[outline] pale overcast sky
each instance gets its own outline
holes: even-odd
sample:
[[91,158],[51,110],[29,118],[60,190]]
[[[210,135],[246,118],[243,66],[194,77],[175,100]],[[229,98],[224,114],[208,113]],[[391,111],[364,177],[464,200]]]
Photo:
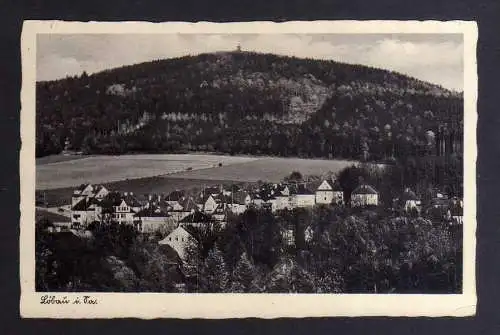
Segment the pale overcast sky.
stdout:
[[37,81],[62,78],[68,75],[78,75],[85,71],[90,74],[106,69],[158,59],[170,58],[209,52],[234,50],[239,42],[244,51],[253,51],[319,59],[329,59],[349,63],[366,65],[393,70],[458,91],[463,90],[463,37],[459,34],[283,34],[249,34],[245,35],[229,34],[150,34],[146,35],[134,34],[94,34],[54,35],[38,35],[37,44]]

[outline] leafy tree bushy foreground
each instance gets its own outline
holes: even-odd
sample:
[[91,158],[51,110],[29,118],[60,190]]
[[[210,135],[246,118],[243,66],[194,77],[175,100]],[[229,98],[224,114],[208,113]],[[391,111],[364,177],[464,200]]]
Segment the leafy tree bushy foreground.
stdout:
[[[223,292],[370,293],[461,293],[462,277],[462,228],[429,221],[422,218],[389,217],[380,210],[360,210],[323,207],[318,207],[311,210],[296,210],[275,215],[265,211],[250,209],[241,215],[229,218],[227,229],[203,230],[192,231],[196,238],[204,238],[204,243],[188,250],[189,262],[174,261],[157,242],[159,237],[145,238],[128,227],[109,226],[95,229],[93,239],[83,239],[69,233],[49,234],[42,228],[49,223],[42,220],[37,223],[36,262],[36,290],[41,291],[127,291],[175,292],[178,288],[175,283],[183,282],[188,292]],[[286,246],[280,232],[282,226],[295,231],[295,246]],[[307,239],[303,231],[311,232],[312,240]]]

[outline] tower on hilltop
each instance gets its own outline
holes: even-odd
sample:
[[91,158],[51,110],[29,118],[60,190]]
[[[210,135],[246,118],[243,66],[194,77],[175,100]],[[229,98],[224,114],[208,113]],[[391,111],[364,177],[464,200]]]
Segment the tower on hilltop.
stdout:
[[238,43],[236,51],[239,52],[243,51],[241,49],[241,45],[242,44]]

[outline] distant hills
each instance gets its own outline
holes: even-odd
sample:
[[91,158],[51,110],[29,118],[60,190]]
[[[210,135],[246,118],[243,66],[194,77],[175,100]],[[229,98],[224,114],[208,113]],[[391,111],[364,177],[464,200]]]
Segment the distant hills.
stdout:
[[437,141],[443,133],[454,141],[461,139],[463,124],[463,94],[393,72],[357,65],[350,65],[336,62],[236,51],[207,54],[155,61],[113,69],[95,74],[37,83],[37,130],[36,151],[37,157],[60,152],[64,149],[82,151],[86,153],[170,152],[205,151],[235,154],[263,154],[267,155],[384,160],[436,153]]

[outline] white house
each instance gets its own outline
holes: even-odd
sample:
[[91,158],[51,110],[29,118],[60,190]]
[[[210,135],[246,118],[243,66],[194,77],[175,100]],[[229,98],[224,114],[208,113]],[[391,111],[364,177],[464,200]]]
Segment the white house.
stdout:
[[315,193],[315,200],[317,204],[332,204],[343,205],[343,192],[340,186],[337,182],[333,182],[326,180],[324,180],[317,189]]
[[109,189],[108,191],[103,185],[99,185],[95,187],[94,192],[94,197],[99,200],[101,200],[105,198],[109,193]]
[[315,200],[317,204],[331,204],[333,201],[333,188],[329,181],[327,180],[322,180],[324,181],[320,184],[315,193]]
[[83,228],[87,227],[87,225],[91,223],[94,218],[92,216],[92,212],[89,208],[88,199],[84,197],[78,202],[71,207],[71,226],[74,228]]
[[176,222],[180,221],[189,215],[199,210],[198,206],[197,205],[191,197],[188,197],[181,200],[180,203],[176,203],[170,210],[169,213]]
[[354,207],[373,206],[377,206],[379,201],[378,197],[378,193],[371,185],[362,184],[355,189],[351,194],[351,206]]
[[215,199],[213,195],[212,196],[211,194],[202,199],[204,200],[202,201],[203,205],[203,210],[205,213],[209,213],[209,214],[214,212],[218,205],[218,203]]
[[182,260],[186,260],[186,250],[190,245],[194,245],[197,243],[195,238],[185,229],[180,226],[175,229],[168,235],[162,240],[158,242],[161,245],[168,245],[177,252],[177,253]]

